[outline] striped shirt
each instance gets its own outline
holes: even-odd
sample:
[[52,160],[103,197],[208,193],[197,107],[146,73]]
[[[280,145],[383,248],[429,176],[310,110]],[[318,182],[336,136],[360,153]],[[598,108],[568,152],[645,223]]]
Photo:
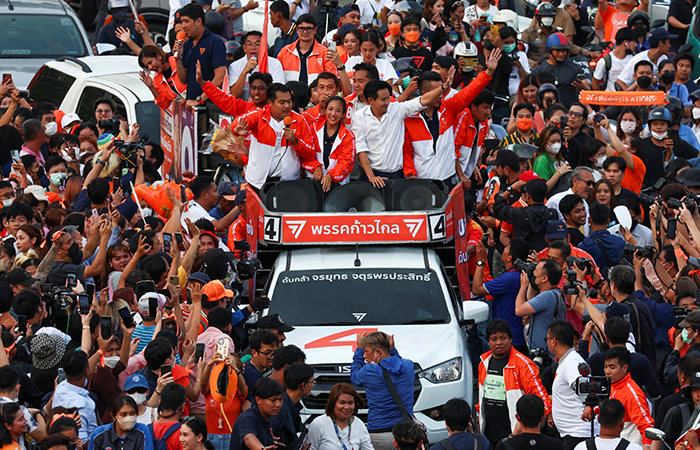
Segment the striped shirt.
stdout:
[[132,335],[132,339],[141,338],[137,346],[136,353],[140,353],[148,344],[153,339],[153,335],[156,327],[154,326],[146,326],[140,323],[135,329]]
[[[508,145],[515,144],[519,144],[524,143],[525,140],[516,128],[516,131],[505,137],[499,142],[499,147],[504,147]],[[527,144],[538,146],[540,134],[535,130],[531,130],[530,137]]]

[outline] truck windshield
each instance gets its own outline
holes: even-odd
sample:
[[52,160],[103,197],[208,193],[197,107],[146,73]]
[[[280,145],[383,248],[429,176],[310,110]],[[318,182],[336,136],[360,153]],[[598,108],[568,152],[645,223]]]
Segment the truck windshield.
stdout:
[[30,15],[20,14],[2,14],[0,18],[0,58],[54,58],[60,56],[73,56],[78,57],[87,56],[88,52],[79,30],[78,26],[70,16],[35,14]]
[[344,325],[387,325],[448,323],[450,319],[442,289],[435,271],[403,269],[348,269],[346,270],[286,271],[280,273],[273,295],[269,313],[277,313],[288,323],[293,326]]

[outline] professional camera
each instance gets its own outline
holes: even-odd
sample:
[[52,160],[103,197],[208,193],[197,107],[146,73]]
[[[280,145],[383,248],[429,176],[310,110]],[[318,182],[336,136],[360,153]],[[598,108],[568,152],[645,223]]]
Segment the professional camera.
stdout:
[[577,280],[577,275],[576,271],[572,270],[566,270],[567,281],[563,288],[564,294],[568,296],[573,295],[578,295],[579,292],[577,286],[583,284]]
[[321,0],[320,5],[323,8],[327,10],[332,10],[338,7],[339,2],[337,1],[339,0]]
[[238,260],[235,265],[234,269],[237,273],[239,280],[243,281],[248,280],[253,278],[257,270],[261,265],[258,259],[250,250],[250,244],[246,241],[234,241],[234,247],[236,251],[244,252],[244,257]]
[[518,259],[516,259],[514,263],[514,267],[517,271],[521,272],[523,271],[527,273],[528,277],[532,276],[536,267],[536,264],[534,263],[523,262],[522,260]]
[[585,258],[578,258],[574,256],[569,256],[566,261],[568,266],[571,267],[577,266],[581,270],[585,270],[587,275],[591,275],[594,270],[594,266],[593,262],[589,259]]
[[128,169],[135,168],[137,165],[137,152],[140,148],[145,151],[145,146],[148,139],[148,135],[146,135],[138,141],[127,142],[120,140],[115,140],[114,144],[118,151],[121,159]]
[[698,206],[698,196],[697,196],[690,192],[689,191],[686,197],[683,201],[684,204],[691,214],[695,214]]
[[624,249],[625,252],[629,254],[634,255],[634,253],[638,251],[641,258],[653,259],[656,252],[656,249],[654,245],[640,246],[633,245],[626,242]]
[[67,286],[63,287],[58,287],[51,284],[41,284],[40,288],[42,295],[42,299],[45,303],[48,321],[52,322],[60,311],[64,311],[68,308],[77,305],[78,301],[78,297],[72,290],[77,284],[77,279],[75,273],[67,275]]
[[667,202],[668,207],[672,209],[681,209],[683,202],[680,200],[673,198],[669,198],[669,200]]
[[547,348],[536,348],[529,351],[529,358],[534,362],[540,367],[546,367],[550,365],[551,359]]
[[576,387],[575,385],[576,392],[580,397],[592,395],[597,397],[599,401],[609,398],[610,392],[610,380],[604,376],[592,376],[581,376],[576,379]]
[[640,204],[649,207],[655,203],[657,202],[657,198],[654,196],[648,194],[642,193],[640,193],[639,198]]
[[104,130],[105,133],[109,133],[116,136],[120,133],[120,121],[118,116],[114,115],[110,119],[104,120],[99,120],[98,125],[100,129]]

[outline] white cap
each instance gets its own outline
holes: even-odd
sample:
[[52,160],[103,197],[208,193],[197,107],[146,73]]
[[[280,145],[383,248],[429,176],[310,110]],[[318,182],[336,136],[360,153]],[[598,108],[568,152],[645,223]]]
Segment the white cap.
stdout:
[[111,9],[118,8],[129,7],[129,3],[128,0],[109,0],[109,8]]
[[61,120],[61,127],[65,129],[67,126],[76,121],[81,123],[82,121],[80,117],[75,113],[67,113],[69,114],[65,114]]
[[39,201],[44,201],[48,202],[48,200],[46,196],[46,193],[43,187],[39,185],[31,185],[33,186],[28,186],[24,191],[25,194],[31,194]]

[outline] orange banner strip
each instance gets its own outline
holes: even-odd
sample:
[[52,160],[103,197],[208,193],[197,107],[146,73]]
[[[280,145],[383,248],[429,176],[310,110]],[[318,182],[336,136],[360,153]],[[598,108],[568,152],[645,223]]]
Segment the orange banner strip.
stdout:
[[664,100],[665,93],[662,91],[640,91],[624,92],[602,91],[595,91],[585,90],[580,92],[579,99],[581,103],[597,105],[616,105],[620,106],[637,105],[662,105],[666,103]]

